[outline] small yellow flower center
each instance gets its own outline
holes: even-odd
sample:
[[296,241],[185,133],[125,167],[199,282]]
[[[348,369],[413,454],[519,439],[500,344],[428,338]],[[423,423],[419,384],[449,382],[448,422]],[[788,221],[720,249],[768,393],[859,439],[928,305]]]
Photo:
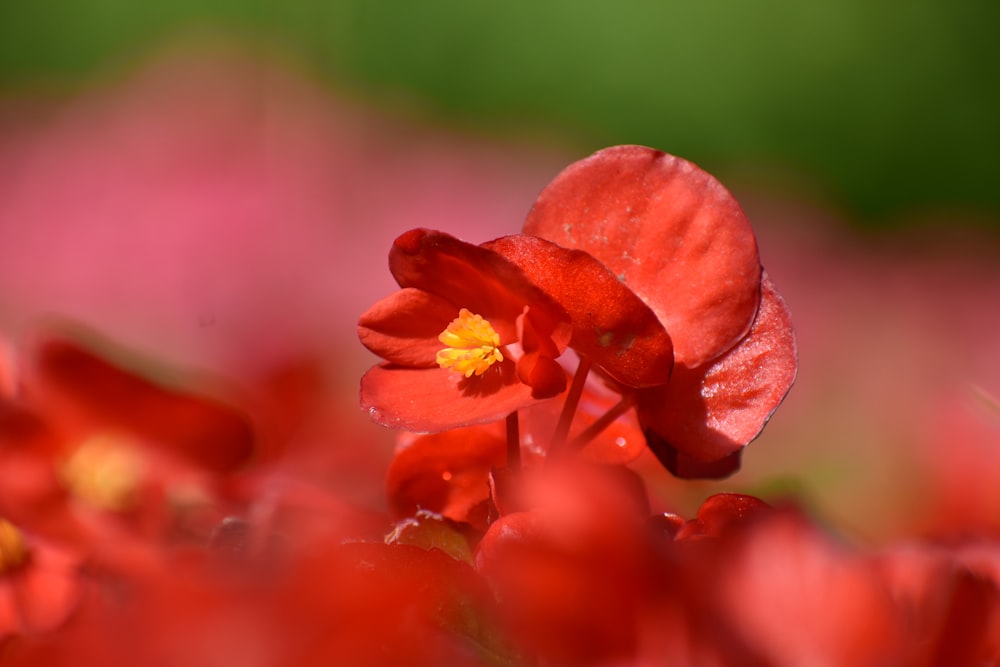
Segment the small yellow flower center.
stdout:
[[28,557],[28,548],[20,531],[12,523],[0,518],[0,574],[13,570],[25,563]]
[[130,509],[136,501],[136,495],[144,470],[143,460],[127,439],[108,434],[100,434],[88,438],[62,465],[60,471],[62,480],[67,489],[78,499],[95,508],[114,511],[124,511]]
[[499,336],[488,321],[480,315],[473,313],[463,307],[458,315],[438,337],[439,341],[446,346],[436,354],[436,361],[439,366],[462,374],[467,378],[473,375],[481,375],[496,362],[503,361],[503,355],[499,349],[500,341]]

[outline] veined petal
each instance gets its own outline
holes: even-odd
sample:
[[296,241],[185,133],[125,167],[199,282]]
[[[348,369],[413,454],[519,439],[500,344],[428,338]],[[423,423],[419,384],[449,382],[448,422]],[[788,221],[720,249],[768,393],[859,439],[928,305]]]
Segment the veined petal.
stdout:
[[647,441],[655,455],[674,473],[684,477],[725,477],[738,469],[739,451],[758,435],[793,383],[797,364],[796,346],[788,309],[765,274],[761,288],[762,294],[760,309],[748,335],[725,355],[701,367],[692,369],[677,367],[668,385],[639,392],[638,415],[645,431],[654,433]]
[[392,363],[417,367],[436,366],[435,355],[443,347],[438,337],[459,312],[457,306],[445,298],[414,288],[404,288],[377,302],[359,318],[358,335],[363,345],[375,354]]
[[729,349],[746,333],[757,309],[761,271],[755,236],[738,203],[715,178],[685,160],[642,146],[619,146],[603,150],[564,169],[540,194],[525,222],[524,232],[545,238],[564,247],[585,250],[606,266],[651,307],[672,337],[675,362],[691,367],[702,365]]
[[628,386],[642,387],[654,386],[668,382],[673,362],[673,349],[670,337],[654,312],[623,283],[594,257],[583,251],[564,248],[544,239],[527,235],[513,235],[483,244],[518,265],[531,280],[569,313],[573,328],[572,346],[578,353],[591,359],[615,379]]
[[535,402],[538,398],[532,395],[533,389],[518,378],[513,361],[506,360],[496,364],[483,375],[468,378],[444,368],[414,368],[383,364],[372,367],[361,379],[361,405],[373,421],[387,427],[425,433],[438,432],[458,427],[491,422],[503,419],[512,412]]

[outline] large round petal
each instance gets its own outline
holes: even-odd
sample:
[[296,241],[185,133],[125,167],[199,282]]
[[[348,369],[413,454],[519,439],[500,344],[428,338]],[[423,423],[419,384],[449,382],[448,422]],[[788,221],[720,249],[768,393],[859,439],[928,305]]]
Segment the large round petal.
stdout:
[[540,238],[527,235],[515,235],[494,240],[483,245],[499,253],[520,267],[533,283],[554,299],[570,314],[573,330],[571,345],[577,353],[590,359],[618,381],[633,387],[657,386],[668,381],[673,362],[673,349],[670,337],[653,311],[635,294],[602,264],[586,252],[564,248]]
[[732,347],[746,332],[757,309],[761,271],[755,236],[738,203],[715,178],[683,159],[641,146],[620,146],[603,150],[564,169],[540,194],[525,222],[524,232],[546,238],[562,246],[584,250],[602,262],[656,312],[673,339],[675,362],[691,367],[702,365]]
[[653,452],[666,467],[679,477],[724,477],[738,469],[740,450],[758,435],[793,383],[797,364],[796,346],[789,311],[765,274],[761,288],[761,306],[750,332],[740,343],[723,356],[703,366],[692,369],[677,366],[668,386],[639,391],[638,413]]

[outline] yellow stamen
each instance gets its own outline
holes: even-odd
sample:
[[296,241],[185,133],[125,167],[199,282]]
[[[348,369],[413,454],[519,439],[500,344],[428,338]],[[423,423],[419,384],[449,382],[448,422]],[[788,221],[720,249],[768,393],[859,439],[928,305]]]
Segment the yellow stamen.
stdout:
[[458,315],[438,337],[439,341],[446,346],[436,354],[436,361],[440,367],[458,372],[468,378],[474,374],[480,376],[495,363],[502,361],[504,357],[499,348],[500,344],[499,336],[488,321],[478,314],[474,314],[463,307]]
[[107,434],[91,436],[64,462],[60,470],[63,483],[76,498],[95,508],[114,511],[122,511],[130,509],[136,501],[136,493],[142,478],[144,466],[141,457],[127,439]]
[[0,518],[0,574],[10,571],[24,564],[28,558],[28,548],[20,531],[12,523]]

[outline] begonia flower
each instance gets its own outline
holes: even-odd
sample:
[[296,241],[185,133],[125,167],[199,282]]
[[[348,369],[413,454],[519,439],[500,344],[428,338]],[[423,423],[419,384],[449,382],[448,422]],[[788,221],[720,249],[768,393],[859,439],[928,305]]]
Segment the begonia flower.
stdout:
[[542,239],[523,235],[504,237],[479,246],[464,243],[440,232],[413,230],[397,239],[390,254],[390,270],[403,289],[373,306],[359,321],[360,341],[388,362],[371,369],[362,380],[362,403],[378,423],[416,431],[430,431],[499,419],[536,401],[558,395],[566,386],[565,370],[554,360],[569,346],[621,382],[638,387],[659,385],[667,379],[673,362],[669,336],[650,309],[601,264],[584,252],[563,248]]
[[402,289],[377,303],[360,317],[358,328],[361,343],[386,361],[367,371],[361,382],[361,403],[376,423],[423,433],[501,419],[519,408],[559,394],[566,386],[565,370],[555,361],[569,342],[570,330],[566,311],[535,287],[517,267],[493,251],[460,241],[444,233],[417,229],[397,237],[389,254],[389,269]]
[[741,449],[758,434],[795,379],[796,361],[794,337],[786,307],[762,271],[754,233],[735,199],[715,178],[685,160],[640,145],[608,148],[568,167],[542,191],[524,223],[524,233],[540,236],[567,248],[581,249],[601,262],[656,313],[672,340],[675,366],[670,381],[652,389],[623,390],[635,397],[637,412],[654,453],[676,475],[683,477],[726,476],[738,468]]

